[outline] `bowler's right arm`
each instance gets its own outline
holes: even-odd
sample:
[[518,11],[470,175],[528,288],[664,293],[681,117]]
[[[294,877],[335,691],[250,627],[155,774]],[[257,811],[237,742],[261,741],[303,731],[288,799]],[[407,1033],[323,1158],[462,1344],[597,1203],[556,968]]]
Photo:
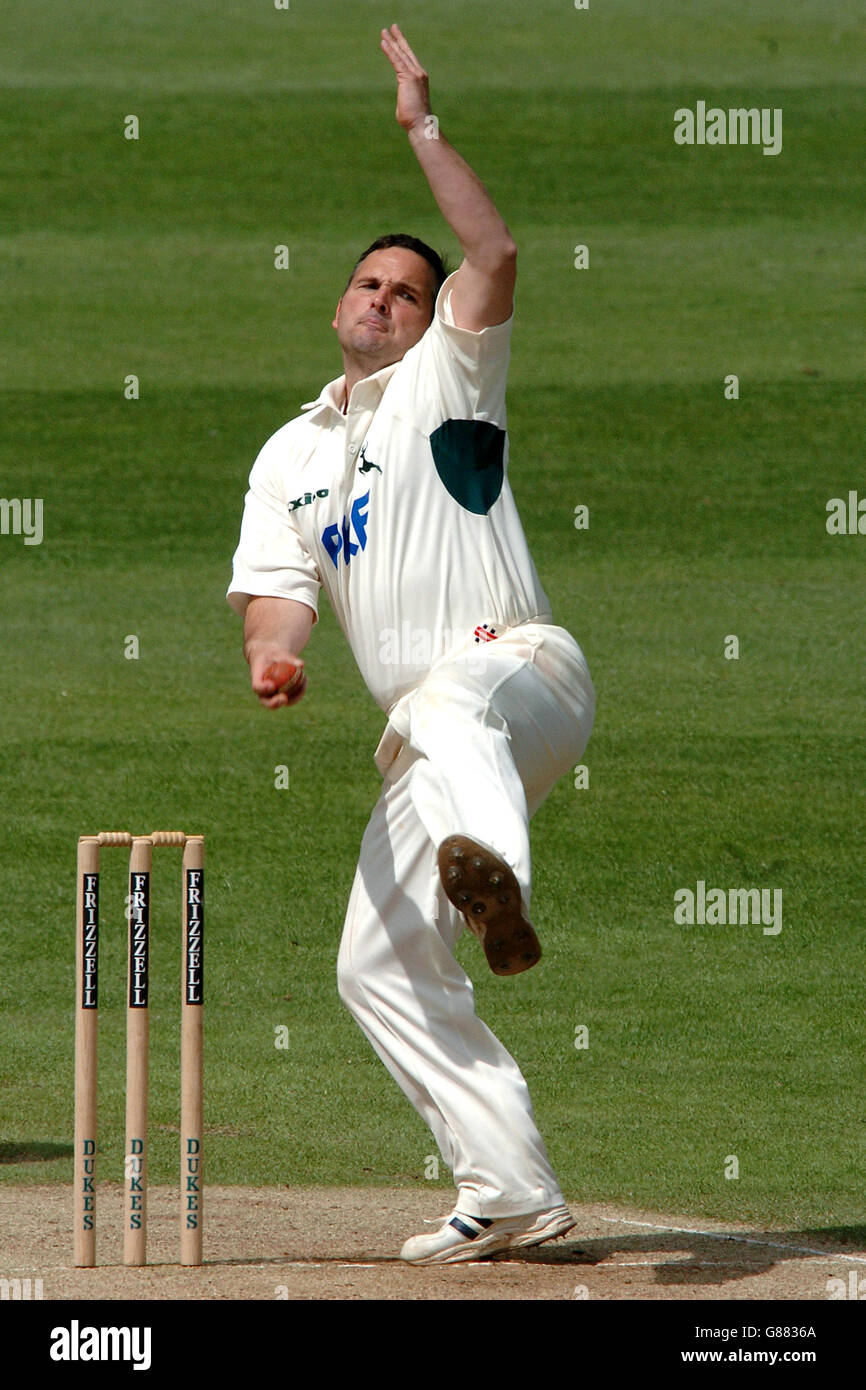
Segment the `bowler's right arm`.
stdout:
[[[272,709],[297,703],[302,697],[306,688],[306,676],[299,655],[308,641],[315,618],[314,612],[307,604],[286,598],[255,596],[249,600],[244,617],[244,655],[250,667],[251,685],[261,704]],[[276,690],[274,683],[263,676],[269,666],[278,661],[290,661],[300,666],[302,671],[297,687],[288,692]]]

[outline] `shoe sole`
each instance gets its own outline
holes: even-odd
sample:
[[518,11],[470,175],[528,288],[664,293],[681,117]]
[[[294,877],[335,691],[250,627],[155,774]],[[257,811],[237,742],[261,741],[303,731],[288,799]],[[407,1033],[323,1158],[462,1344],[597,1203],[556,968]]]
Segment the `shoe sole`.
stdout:
[[570,1214],[563,1213],[552,1220],[539,1231],[531,1231],[513,1237],[510,1243],[510,1248],[528,1248],[559,1237],[564,1235],[576,1226],[576,1222]]
[[443,840],[438,850],[438,867],[443,888],[450,901],[461,912],[470,928],[481,943],[491,970],[499,976],[511,976],[532,968],[541,958],[541,947],[534,929],[523,913],[520,887],[510,866],[496,853],[468,836],[452,835]]

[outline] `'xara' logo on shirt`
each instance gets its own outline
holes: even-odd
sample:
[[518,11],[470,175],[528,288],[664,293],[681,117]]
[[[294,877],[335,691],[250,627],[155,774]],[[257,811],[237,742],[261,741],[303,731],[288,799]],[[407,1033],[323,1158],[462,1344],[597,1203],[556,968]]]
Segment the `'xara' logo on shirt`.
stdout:
[[288,511],[292,512],[302,507],[312,504],[314,500],[324,498],[330,494],[328,488],[320,488],[315,493],[307,492],[300,497],[292,500],[288,503]]
[[[348,517],[344,516],[341,523],[329,525],[322,533],[322,542],[336,569],[339,565],[339,559],[341,552],[345,563],[349,564],[352,556],[360,550],[364,550],[367,542],[367,510],[370,494],[369,489],[363,496],[353,500]],[[357,538],[357,544],[352,539],[352,531]]]

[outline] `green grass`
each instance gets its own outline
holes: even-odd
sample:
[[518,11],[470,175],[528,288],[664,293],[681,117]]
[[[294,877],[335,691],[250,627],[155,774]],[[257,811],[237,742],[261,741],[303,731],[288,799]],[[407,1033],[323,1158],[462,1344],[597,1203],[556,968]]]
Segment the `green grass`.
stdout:
[[[825,502],[863,483],[863,310],[862,25],[854,4],[616,4],[592,9],[479,3],[403,4],[397,17],[431,69],[442,126],[488,181],[519,241],[521,274],[509,404],[513,488],[554,613],[586,650],[600,698],[586,791],[562,780],[534,822],[535,900],[545,965],[511,982],[493,979],[471,939],[457,949],[475,981],[479,1011],[520,1060],[566,1194],[735,1220],[841,1227],[862,1221],[863,828],[863,538],[826,535]],[[26,4],[6,4],[0,17],[0,362],[3,376],[0,496],[44,498],[45,540],[36,548],[0,535],[0,802],[5,833],[0,851],[0,1181],[71,1180],[74,843],[81,831],[177,824],[208,835],[207,1171],[214,1183],[421,1183],[433,1141],[338,1002],[336,948],[360,838],[379,785],[371,756],[382,726],[327,605],[309,650],[310,694],[292,713],[271,719],[250,702],[236,621],[223,600],[248,471],[260,443],[339,369],[329,319],[352,255],[383,228],[404,227],[454,248],[395,125],[389,72],[375,45],[381,7],[366,4],[109,4],[68,2],[55,25],[34,26]],[[156,872],[151,1178],[176,1179],[179,925],[177,857],[163,851]],[[124,855],[105,855],[101,1081],[102,1176],[122,1171]],[[784,151],[683,149],[672,144],[673,109],[699,99],[784,107]],[[782,888],[784,928],[675,926],[672,894],[696,883]],[[142,140],[122,140],[127,112],[140,115]],[[273,247],[289,244],[292,270],[274,271]],[[572,269],[576,243],[590,245],[590,271]],[[140,376],[141,400],[123,400],[126,374]],[[740,400],[724,400],[727,374],[740,376]],[[573,528],[576,504],[590,506],[589,530]],[[739,636],[740,660],[723,659],[727,635]],[[274,789],[279,764],[290,767],[290,791]],[[589,1026],[590,1048],[574,1049],[576,1025]],[[140,659],[123,658],[128,635],[139,637]]]

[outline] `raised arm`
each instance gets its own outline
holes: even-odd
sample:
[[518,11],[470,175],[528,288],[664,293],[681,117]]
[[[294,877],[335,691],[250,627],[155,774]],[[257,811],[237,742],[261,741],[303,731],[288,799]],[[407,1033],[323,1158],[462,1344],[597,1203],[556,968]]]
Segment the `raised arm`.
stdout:
[[397,121],[404,128],[442,214],[460,242],[465,257],[452,285],[451,307],[456,325],[474,331],[506,321],[512,312],[517,249],[507,227],[481,181],[453,147],[441,134],[431,114],[428,77],[396,24],[382,31],[381,46],[392,65],[397,79]]

